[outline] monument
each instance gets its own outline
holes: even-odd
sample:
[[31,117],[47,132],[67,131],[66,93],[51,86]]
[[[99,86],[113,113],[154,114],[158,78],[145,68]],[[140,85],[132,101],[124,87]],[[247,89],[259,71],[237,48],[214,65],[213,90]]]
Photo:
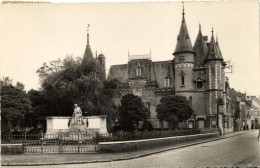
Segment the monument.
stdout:
[[57,138],[60,134],[65,135],[66,139],[70,139],[77,134],[78,135],[80,135],[81,139],[85,139],[83,138],[89,136],[94,135],[96,134],[94,133],[107,134],[106,120],[106,116],[105,115],[93,116],[83,116],[80,107],[76,104],[75,103],[72,117],[68,116],[54,116],[46,117],[47,127],[47,129],[44,137],[48,139]]
[[[82,131],[86,131],[86,129],[83,119],[82,112],[80,108],[80,107],[77,106],[77,104],[74,105],[74,110],[72,118],[70,119],[68,125],[71,131],[78,131],[76,130]],[[88,125],[87,123],[86,127]]]

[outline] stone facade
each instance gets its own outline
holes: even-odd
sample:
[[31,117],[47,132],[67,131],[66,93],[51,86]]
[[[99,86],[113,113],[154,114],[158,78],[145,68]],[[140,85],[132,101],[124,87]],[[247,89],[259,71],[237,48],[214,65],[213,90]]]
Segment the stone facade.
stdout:
[[[142,100],[147,108],[149,109],[150,113],[149,121],[153,128],[160,128],[160,123],[156,116],[156,105],[159,104],[161,98],[166,95],[174,95],[174,80],[173,65],[172,61],[153,62],[148,59],[135,59],[129,61],[128,64],[112,66],[110,69],[108,76],[108,80],[114,79],[118,79],[120,83],[119,87],[116,91],[116,96],[114,99],[115,104],[119,105],[123,96],[129,93],[133,93],[134,94],[142,97]],[[136,73],[140,73],[136,71],[141,71],[140,75]],[[167,128],[167,123],[165,123],[165,128]]]
[[[202,36],[201,26],[199,27],[199,31],[193,47],[192,45],[185,19],[185,13],[183,12],[181,25],[179,33],[177,37],[177,43],[173,55],[174,56],[173,60],[153,62],[150,54],[136,56],[128,55],[129,59],[128,63],[120,65],[114,65],[110,67],[109,73],[107,79],[109,80],[116,79],[120,82],[114,102],[119,105],[122,97],[127,94],[130,93],[140,96],[147,107],[150,111],[150,116],[149,120],[153,128],[160,128],[160,123],[156,116],[156,107],[159,103],[161,98],[166,95],[176,95],[185,96],[190,102],[191,107],[195,110],[195,115],[190,121],[196,121],[193,123],[189,123],[189,126],[201,128],[215,128],[219,125],[221,127],[232,128],[231,120],[225,125],[226,119],[231,117],[230,112],[226,112],[228,107],[225,104],[221,113],[219,109],[219,99],[226,104],[231,102],[227,100],[225,69],[226,63],[225,63],[219,46],[218,39],[215,40],[213,30],[212,31],[211,39],[209,41],[207,36]],[[164,123],[165,127],[167,127],[167,123]]]
[[250,101],[251,101],[251,105],[249,111],[249,120],[248,124],[249,124],[251,129],[260,128],[260,99],[259,99],[255,96],[247,96],[247,100]]

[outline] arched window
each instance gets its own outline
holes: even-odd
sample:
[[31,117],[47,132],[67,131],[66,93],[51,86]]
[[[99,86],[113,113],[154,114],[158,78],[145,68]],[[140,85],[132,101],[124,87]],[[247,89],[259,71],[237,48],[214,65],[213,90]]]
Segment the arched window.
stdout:
[[181,75],[182,86],[186,85],[185,84],[185,80],[184,75]]
[[141,75],[141,68],[139,62],[136,69],[136,76],[140,77]]
[[185,74],[182,70],[180,74],[181,78],[181,86],[184,87],[185,85]]
[[167,74],[164,80],[164,86],[166,87],[170,87],[170,80],[168,76]]

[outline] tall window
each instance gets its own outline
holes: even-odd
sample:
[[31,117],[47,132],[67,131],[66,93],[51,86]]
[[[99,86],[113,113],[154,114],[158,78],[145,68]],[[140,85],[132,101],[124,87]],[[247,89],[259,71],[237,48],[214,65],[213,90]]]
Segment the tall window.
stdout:
[[181,86],[185,86],[185,73],[183,71],[180,73],[181,77]]
[[141,68],[139,62],[136,69],[136,76],[141,76]]
[[164,86],[166,87],[170,87],[170,80],[168,76],[167,74],[164,80]]

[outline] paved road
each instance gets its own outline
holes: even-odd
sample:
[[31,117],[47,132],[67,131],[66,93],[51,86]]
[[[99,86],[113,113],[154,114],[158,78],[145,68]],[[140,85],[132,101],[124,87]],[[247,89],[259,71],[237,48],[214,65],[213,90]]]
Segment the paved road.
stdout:
[[42,168],[48,167],[63,168],[81,168],[85,167],[90,168],[113,168],[120,168],[127,167],[144,168],[161,167],[165,168],[180,167],[210,167],[217,166],[215,167],[232,166],[238,166],[242,167],[249,166],[260,166],[260,141],[257,140],[257,131],[250,131],[246,134],[216,141],[206,143],[183,148],[172,150],[165,152],[144,157],[130,160],[101,163],[75,164],[68,165],[38,166]]

